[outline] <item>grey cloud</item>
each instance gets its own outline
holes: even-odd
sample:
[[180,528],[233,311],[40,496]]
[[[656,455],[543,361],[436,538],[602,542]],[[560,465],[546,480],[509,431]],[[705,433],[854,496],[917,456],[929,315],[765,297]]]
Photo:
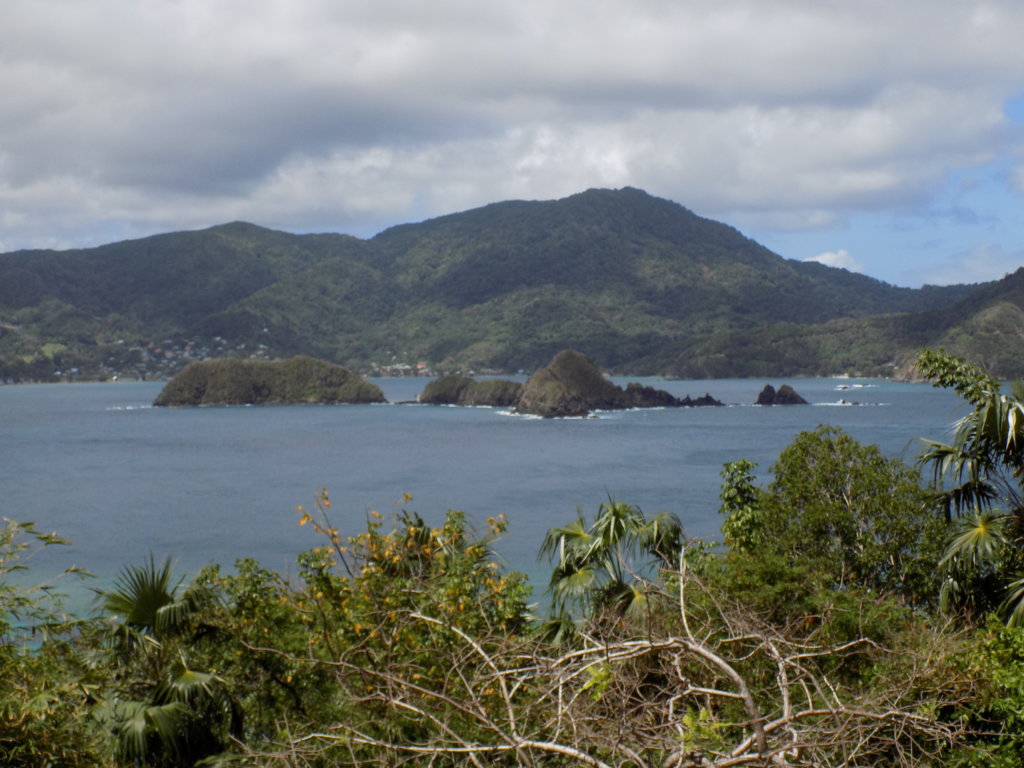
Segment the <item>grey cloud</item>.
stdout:
[[0,89],[0,208],[7,244],[31,244],[53,236],[87,238],[90,217],[121,221],[128,231],[199,225],[243,217],[273,226],[331,228],[368,233],[373,227],[508,197],[552,198],[590,186],[634,184],[682,201],[709,215],[742,215],[778,227],[820,227],[856,210],[922,203],[949,169],[981,163],[1013,149],[1001,104],[1024,79],[1024,53],[1015,36],[1024,25],[1024,7],[1004,2],[881,2],[826,4],[804,0],[682,0],[487,3],[465,0],[415,4],[384,0],[223,0],[9,1],[0,6]]

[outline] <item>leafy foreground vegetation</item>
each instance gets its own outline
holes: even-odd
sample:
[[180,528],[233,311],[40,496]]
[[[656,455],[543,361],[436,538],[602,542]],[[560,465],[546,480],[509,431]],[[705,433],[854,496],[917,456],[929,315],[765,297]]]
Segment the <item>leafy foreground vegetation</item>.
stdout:
[[213,566],[186,583],[174,579],[169,561],[129,566],[98,600],[98,617],[69,621],[59,616],[46,591],[27,589],[12,577],[35,547],[60,543],[30,525],[7,522],[0,538],[0,763],[11,766],[213,766],[466,765],[719,767],[734,766],[1020,766],[1024,760],[1024,632],[1021,617],[1020,402],[978,369],[941,353],[927,353],[920,365],[938,385],[953,386],[974,406],[948,445],[929,443],[921,462],[935,474],[924,488],[917,470],[829,426],[799,434],[779,458],[766,485],[755,484],[753,465],[740,459],[725,466],[721,491],[724,546],[689,540],[674,514],[650,515],[617,499],[550,531],[541,552],[552,565],[549,612],[536,616],[525,578],[501,567],[491,547],[507,523],[495,518],[475,537],[460,512],[434,527],[405,510],[389,523],[371,512],[362,533],[343,537],[331,522],[332,502],[324,491],[297,521],[315,532],[319,544],[301,556],[292,580],[244,559],[229,574]]

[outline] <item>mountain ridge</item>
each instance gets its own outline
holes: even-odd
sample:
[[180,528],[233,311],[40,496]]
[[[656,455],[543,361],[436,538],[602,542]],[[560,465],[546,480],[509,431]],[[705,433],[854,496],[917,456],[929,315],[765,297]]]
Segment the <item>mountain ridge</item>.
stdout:
[[[591,189],[555,201],[506,201],[386,229],[368,240],[335,233],[291,234],[240,221],[70,251],[17,251],[0,255],[0,378],[42,380],[75,367],[84,378],[117,375],[166,376],[191,359],[222,355],[281,357],[309,353],[367,373],[420,363],[437,370],[482,369],[512,371],[541,367],[561,348],[579,348],[604,367],[626,372],[683,375],[811,375],[840,372],[890,375],[903,370],[917,343],[967,347],[982,334],[985,350],[1014,328],[1024,302],[1024,288],[993,283],[909,289],[824,265],[785,259],[728,225],[699,216],[678,203],[629,187],[619,190]],[[1016,352],[988,356],[1007,371],[1024,373],[1024,356]]]

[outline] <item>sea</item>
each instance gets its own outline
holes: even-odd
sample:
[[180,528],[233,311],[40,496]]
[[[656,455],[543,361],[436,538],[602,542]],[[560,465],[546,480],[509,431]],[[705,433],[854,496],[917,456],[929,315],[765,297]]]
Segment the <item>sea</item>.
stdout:
[[[309,526],[299,526],[299,506],[310,509],[321,488],[330,493],[332,522],[344,534],[359,533],[374,510],[388,519],[406,508],[437,524],[449,509],[462,510],[480,532],[487,517],[505,515],[510,527],[496,549],[507,567],[527,572],[538,596],[542,595],[549,570],[536,556],[547,529],[593,513],[607,499],[630,502],[649,514],[669,509],[680,517],[690,537],[713,541],[719,537],[718,496],[723,463],[745,458],[757,463],[760,480],[767,482],[773,462],[798,433],[824,423],[840,427],[863,443],[878,445],[885,454],[913,461],[920,449],[919,438],[944,439],[966,408],[953,393],[924,384],[848,378],[773,380],[773,387],[789,382],[811,405],[763,407],[753,405],[766,380],[639,380],[679,396],[711,394],[727,406],[602,412],[590,418],[546,420],[512,413],[509,409],[430,406],[412,403],[428,381],[421,378],[374,379],[391,403],[374,405],[154,408],[151,404],[163,386],[161,381],[0,386],[0,515],[58,533],[71,543],[34,552],[19,580],[48,581],[65,568],[76,565],[95,575],[92,586],[108,584],[124,566],[169,557],[183,576],[213,562],[230,569],[236,558],[250,557],[286,575],[294,573],[297,553],[321,544]],[[72,604],[83,599],[71,586]]]

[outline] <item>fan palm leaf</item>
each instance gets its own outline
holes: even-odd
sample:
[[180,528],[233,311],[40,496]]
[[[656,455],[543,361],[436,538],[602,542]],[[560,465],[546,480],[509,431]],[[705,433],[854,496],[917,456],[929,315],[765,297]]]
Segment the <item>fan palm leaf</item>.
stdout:
[[174,594],[181,583],[173,581],[171,563],[169,557],[161,566],[157,566],[154,558],[151,556],[144,566],[126,566],[116,579],[112,590],[101,593],[101,603],[104,610],[135,628],[153,633],[157,630],[159,610],[174,600]]
[[580,515],[575,520],[564,526],[552,528],[546,534],[541,546],[538,557],[553,560],[560,565],[572,560],[580,560],[585,553],[591,550],[594,537],[587,529],[585,518]]
[[685,542],[685,530],[677,515],[667,511],[662,511],[645,522],[640,528],[637,533],[638,544],[642,550],[653,553],[666,565],[671,567],[676,564]]
[[591,545],[591,551],[596,552],[602,550],[610,550],[620,543],[631,545],[636,534],[643,526],[645,522],[642,512],[636,507],[610,498],[608,503],[601,504],[591,530],[594,540]]
[[549,589],[556,607],[563,608],[569,604],[586,602],[596,585],[600,584],[599,569],[589,565],[571,564],[554,567],[549,585]]
[[1008,585],[1005,597],[1001,608],[1004,614],[1007,618],[1007,623],[1011,626],[1024,626],[1024,578],[1018,578]]
[[[1001,611],[1014,623],[1024,623],[1024,580],[1019,578],[1024,552],[1021,545],[1024,534],[1024,502],[1021,485],[1024,474],[1024,382],[1012,383],[1008,394],[1001,391],[999,383],[977,367],[944,353],[927,351],[918,357],[918,367],[939,386],[952,386],[973,408],[955,423],[950,444],[927,441],[920,461],[931,466],[934,485],[948,512],[972,515],[961,532],[951,541],[942,562],[948,573],[941,598],[966,606],[982,606],[986,611],[1002,597]],[[998,503],[1006,512],[991,510]]]
[[196,670],[187,663],[184,649],[196,640],[203,626],[198,618],[216,602],[212,590],[198,581],[183,587],[183,580],[174,578],[170,558],[158,564],[152,556],[143,565],[124,568],[109,591],[99,593],[99,602],[111,619],[100,632],[101,663],[114,662],[118,668],[113,687],[97,695],[103,702],[97,710],[98,716],[109,723],[124,761],[133,764],[193,764],[197,758],[218,752],[222,748],[219,734],[228,722],[231,733],[241,733],[241,710],[231,697],[224,681],[212,673]]
[[950,543],[939,565],[946,566],[956,561],[969,563],[975,566],[996,566],[1007,541],[1004,533],[1005,517],[991,512],[983,512],[976,515],[974,519],[966,523],[961,531]]
[[[540,557],[547,557],[553,565],[549,589],[555,611],[565,612],[571,604],[583,609],[594,618],[609,609],[623,616],[648,599],[648,587],[638,575],[652,571],[655,564],[672,564],[682,549],[684,536],[682,525],[674,514],[663,512],[648,520],[638,507],[611,499],[601,505],[590,527],[581,514],[569,524],[548,530],[540,550]],[[654,558],[656,562],[645,561],[641,558]]]
[[152,754],[153,741],[156,741],[165,752],[176,755],[180,752],[182,746],[182,734],[186,730],[189,717],[189,710],[179,702],[170,702],[156,705],[145,702],[130,700],[124,700],[114,703],[112,713],[115,724],[119,757],[127,764],[144,765]]

